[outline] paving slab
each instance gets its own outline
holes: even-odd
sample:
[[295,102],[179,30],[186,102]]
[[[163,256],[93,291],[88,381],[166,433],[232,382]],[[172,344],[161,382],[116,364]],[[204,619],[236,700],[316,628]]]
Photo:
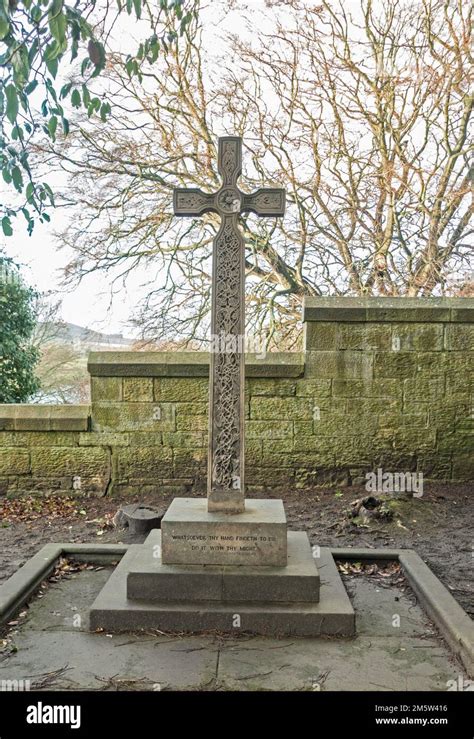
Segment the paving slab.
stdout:
[[[351,638],[274,638],[244,635],[232,638],[213,633],[200,635],[89,633],[85,618],[77,628],[71,625],[69,613],[86,612],[112,570],[84,570],[49,586],[41,599],[33,598],[26,619],[20,623],[10,638],[18,651],[0,650],[0,679],[29,679],[46,690],[170,689],[299,690],[403,690],[446,691],[448,680],[468,679],[460,663],[452,654],[411,594],[395,586],[382,592],[377,578],[361,576],[351,579],[349,590],[356,612],[359,635]],[[392,595],[400,612],[400,627],[387,624]]]
[[120,637],[116,635],[58,631],[31,632],[19,635],[15,642],[19,652],[0,664],[0,679],[30,679],[32,689],[54,671],[59,673],[47,687],[54,690],[69,689],[100,690],[110,686],[153,690],[198,688],[214,680],[217,670],[218,651],[197,637],[190,637],[185,640],[175,639]]
[[221,686],[231,690],[334,690],[338,691],[369,690],[395,691],[430,690],[447,690],[447,680],[457,679],[461,669],[452,658],[448,648],[437,641],[404,636],[392,637],[359,637],[349,640],[323,638],[299,640],[292,642],[280,643],[268,640],[264,643],[255,639],[249,644],[229,646],[220,652],[218,676]]
[[406,591],[390,586],[385,586],[377,581],[358,576],[354,578],[344,578],[345,585],[357,614],[357,635],[383,636],[387,635],[392,636],[397,633],[395,629],[401,629],[404,635],[424,637],[431,636],[437,633],[434,626],[425,613],[417,604],[417,598],[411,590]]

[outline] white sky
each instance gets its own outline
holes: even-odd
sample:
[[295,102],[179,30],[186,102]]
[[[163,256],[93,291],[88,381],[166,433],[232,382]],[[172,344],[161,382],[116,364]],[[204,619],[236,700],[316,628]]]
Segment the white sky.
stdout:
[[[84,279],[78,287],[65,289],[61,286],[62,270],[72,256],[72,251],[64,249],[58,250],[58,243],[52,234],[56,231],[61,231],[67,222],[67,211],[50,209],[51,223],[37,224],[30,238],[27,233],[23,216],[19,215],[13,222],[14,234],[10,237],[4,237],[0,228],[0,251],[15,259],[22,267],[22,273],[28,282],[42,292],[55,291],[62,300],[61,318],[66,321],[110,333],[123,332],[130,337],[137,333],[126,325],[142,294],[140,285],[147,279],[144,273],[135,272],[111,302],[110,283],[104,273],[94,273]],[[241,14],[242,9],[265,10],[265,0],[252,0],[248,2],[238,0],[233,11],[223,17],[221,13],[215,13],[220,4],[211,2],[207,10],[202,11],[201,20],[209,37],[209,48],[215,53],[219,53],[219,37],[224,28],[238,34],[247,35]],[[135,50],[137,44],[131,39],[135,34],[130,32],[131,19],[125,16],[125,27],[117,33],[117,25],[114,34],[119,36],[122,51]],[[0,189],[0,198],[11,202],[12,191],[6,189],[1,180]],[[53,190],[60,189],[62,183],[57,177],[46,178]],[[262,29],[262,22],[268,22],[268,17],[259,19],[258,27]],[[135,23],[136,32],[139,26]]]

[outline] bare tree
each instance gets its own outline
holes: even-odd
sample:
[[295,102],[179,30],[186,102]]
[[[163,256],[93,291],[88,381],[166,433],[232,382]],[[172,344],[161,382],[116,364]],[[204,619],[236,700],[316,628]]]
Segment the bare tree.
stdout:
[[[469,92],[471,6],[458,0],[387,0],[383,4],[365,0],[352,3],[324,0],[320,5],[294,0],[268,3],[273,25],[269,31],[253,31],[250,39],[228,35],[220,67],[216,64],[199,21],[194,20],[153,64],[141,60],[140,74],[129,78],[126,59],[113,53],[106,74],[114,107],[110,126],[99,126],[92,117],[51,156],[72,174],[69,196],[78,207],[62,240],[76,252],[68,268],[68,277],[75,280],[93,270],[105,270],[118,279],[145,264],[151,283],[137,319],[145,334],[157,338],[204,340],[210,303],[210,244],[218,226],[215,215],[176,224],[171,213],[171,191],[176,184],[218,188],[215,142],[223,132],[244,135],[245,157],[243,188],[282,183],[288,190],[289,208],[285,220],[274,223],[244,216],[241,222],[246,244],[248,330],[264,338],[270,346],[294,346],[302,296],[335,293],[424,296],[447,291],[454,275],[465,270],[472,255],[472,200],[468,132],[474,97]],[[258,29],[258,19],[242,9],[241,15]]]

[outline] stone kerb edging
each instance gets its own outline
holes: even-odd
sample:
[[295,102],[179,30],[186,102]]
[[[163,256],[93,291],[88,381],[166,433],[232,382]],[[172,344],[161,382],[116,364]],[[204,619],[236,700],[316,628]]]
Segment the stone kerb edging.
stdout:
[[[405,575],[424,608],[452,649],[462,662],[469,677],[474,679],[474,623],[445,587],[414,550],[403,549],[335,548],[330,550],[335,560],[360,560],[371,561],[390,560],[399,561]],[[46,545],[0,587],[0,626],[8,621],[12,616],[30,597],[53,569],[60,556],[69,556],[82,561],[97,562],[111,561],[124,555],[128,549],[128,545],[108,544],[82,544],[54,543]]]

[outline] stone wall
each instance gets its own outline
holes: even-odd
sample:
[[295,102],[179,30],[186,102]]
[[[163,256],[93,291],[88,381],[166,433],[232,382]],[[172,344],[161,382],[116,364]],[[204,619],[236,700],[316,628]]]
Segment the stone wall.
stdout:
[[[301,354],[270,354],[264,359],[249,355],[246,364],[246,488],[251,495],[269,486],[276,492],[325,484],[353,484],[363,481],[367,471],[379,468],[393,472],[422,472],[425,479],[464,480],[474,479],[474,390],[474,301],[470,299],[399,299],[321,298],[306,300],[303,313],[306,350]],[[19,493],[30,490],[77,490],[98,493],[172,492],[178,494],[205,490],[207,444],[208,356],[200,353],[150,353],[104,352],[90,354],[91,406],[0,406],[0,492]]]

